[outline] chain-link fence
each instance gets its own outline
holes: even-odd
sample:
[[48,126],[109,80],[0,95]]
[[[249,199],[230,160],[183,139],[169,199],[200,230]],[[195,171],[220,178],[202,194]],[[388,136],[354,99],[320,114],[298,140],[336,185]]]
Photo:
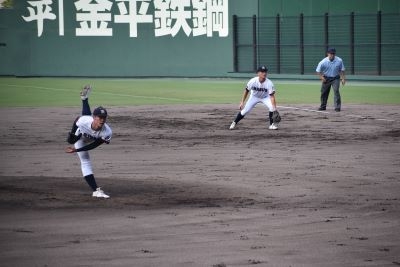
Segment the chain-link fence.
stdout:
[[343,59],[348,74],[363,75],[400,75],[400,14],[384,14],[380,12],[376,14],[364,14],[332,15],[326,14],[319,16],[291,16],[283,17],[278,15],[274,17],[241,17],[233,16],[234,72],[253,72],[259,64],[267,64],[272,73],[299,74],[314,74],[316,66],[325,55],[327,47],[336,47],[337,55]]

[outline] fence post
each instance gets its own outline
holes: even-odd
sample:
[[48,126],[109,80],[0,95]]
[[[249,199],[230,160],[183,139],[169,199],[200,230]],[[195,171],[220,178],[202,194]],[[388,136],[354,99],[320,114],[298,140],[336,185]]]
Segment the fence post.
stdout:
[[324,37],[325,41],[325,52],[326,52],[329,46],[329,14],[327,13],[325,13],[324,18],[324,29],[325,39]]
[[304,73],[304,63],[305,65],[304,58],[304,16],[302,12],[300,15],[299,27],[300,39],[300,65],[300,69],[302,76]]
[[354,12],[351,12],[350,15],[350,62],[351,60],[350,65],[351,74],[354,75],[355,73],[355,58],[354,54],[355,50],[354,39]]
[[238,34],[237,15],[233,15],[232,23],[233,23],[233,61],[233,70],[234,72],[238,72]]
[[382,75],[382,66],[381,61],[382,43],[381,28],[382,18],[381,11],[378,11],[377,16],[377,67],[378,75]]
[[255,72],[257,68],[257,19],[256,15],[253,15],[252,20],[252,24],[253,42],[253,71]]
[[276,57],[277,73],[280,74],[281,72],[281,63],[280,50],[281,46],[280,39],[280,16],[281,15],[277,14],[276,19]]

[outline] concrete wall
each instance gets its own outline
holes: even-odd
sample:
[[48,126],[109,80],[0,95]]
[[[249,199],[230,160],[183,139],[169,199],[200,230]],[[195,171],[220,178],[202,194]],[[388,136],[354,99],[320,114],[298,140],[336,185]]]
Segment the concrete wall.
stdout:
[[[0,42],[8,44],[0,47],[0,75],[35,76],[186,76],[212,76],[221,77],[226,76],[233,70],[231,26],[227,37],[219,37],[216,31],[211,38],[204,35],[195,37],[186,35],[182,30],[174,37],[170,36],[155,37],[154,24],[139,24],[138,29],[138,36],[134,38],[130,37],[128,24],[111,24],[113,31],[113,37],[98,37],[76,36],[75,29],[80,27],[76,19],[76,9],[73,1],[64,1],[64,36],[59,36],[58,20],[45,20],[42,35],[38,37],[37,25],[36,21],[28,22],[23,21],[22,16],[29,16],[27,1],[17,0],[14,10],[0,10]],[[257,0],[229,0],[229,25],[233,14],[241,16],[250,16],[257,13],[258,4]],[[53,12],[57,14],[58,10],[57,0],[53,0]],[[111,13],[120,14],[115,2]],[[154,10],[150,5],[149,13],[154,14]]]

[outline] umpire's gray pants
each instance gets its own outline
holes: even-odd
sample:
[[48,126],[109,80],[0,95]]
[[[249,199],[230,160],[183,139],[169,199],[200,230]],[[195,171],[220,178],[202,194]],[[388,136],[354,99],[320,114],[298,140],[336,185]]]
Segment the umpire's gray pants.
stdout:
[[325,83],[322,83],[321,90],[321,108],[326,109],[327,104],[330,91],[331,86],[334,92],[334,101],[335,109],[341,109],[341,98],[339,90],[340,84],[340,79],[334,79],[333,81],[329,81]]

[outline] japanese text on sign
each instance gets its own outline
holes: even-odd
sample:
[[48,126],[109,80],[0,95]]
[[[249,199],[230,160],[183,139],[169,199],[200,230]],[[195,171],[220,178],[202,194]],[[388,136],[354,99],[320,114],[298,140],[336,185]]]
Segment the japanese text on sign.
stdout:
[[[113,30],[112,26],[116,24],[129,24],[129,37],[138,37],[138,25],[147,23],[154,24],[154,36],[175,36],[181,31],[188,36],[198,36],[205,35],[211,38],[215,32],[220,37],[227,37],[229,32],[228,17],[228,0],[113,0],[79,0],[74,2],[74,6],[76,14],[75,19],[78,24],[75,30],[75,36],[113,36]],[[63,0],[56,0],[58,3],[58,8],[56,12],[53,8],[53,0],[37,0],[33,1],[27,1],[29,15],[21,17],[27,22],[31,22],[36,21],[38,37],[42,36],[44,29],[44,25],[47,20],[54,21],[58,20],[60,37],[64,35],[64,4]],[[149,12],[153,9],[153,13]]]

